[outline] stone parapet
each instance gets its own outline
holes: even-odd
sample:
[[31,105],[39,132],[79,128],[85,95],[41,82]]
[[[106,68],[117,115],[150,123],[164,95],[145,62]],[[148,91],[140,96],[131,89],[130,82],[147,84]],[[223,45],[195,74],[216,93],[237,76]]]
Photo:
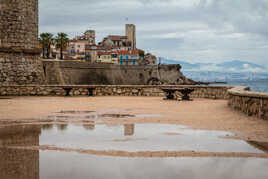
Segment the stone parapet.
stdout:
[[194,88],[195,90],[190,97],[195,98],[199,98],[220,99],[228,99],[228,89],[233,88],[229,86],[223,87],[203,86],[181,85],[171,85],[173,86],[168,85],[162,86],[146,85],[70,85],[39,85],[41,86],[33,85],[21,86],[15,85],[11,86],[10,85],[6,86],[0,86],[0,96],[66,96],[66,88],[71,88],[70,96],[85,96],[89,95],[88,88],[96,88],[93,92],[93,96],[165,96],[161,88]]
[[239,110],[245,113],[249,116],[255,116],[262,119],[267,120],[268,120],[268,93],[264,93],[256,92],[249,91],[249,87],[236,87],[229,90],[228,89],[229,98],[228,105],[234,109]]

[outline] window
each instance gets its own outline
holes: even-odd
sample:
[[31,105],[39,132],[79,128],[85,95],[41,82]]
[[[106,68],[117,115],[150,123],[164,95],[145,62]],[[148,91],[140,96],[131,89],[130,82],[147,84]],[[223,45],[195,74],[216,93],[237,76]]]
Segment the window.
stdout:
[[116,58],[117,56],[117,54],[112,54],[112,58]]

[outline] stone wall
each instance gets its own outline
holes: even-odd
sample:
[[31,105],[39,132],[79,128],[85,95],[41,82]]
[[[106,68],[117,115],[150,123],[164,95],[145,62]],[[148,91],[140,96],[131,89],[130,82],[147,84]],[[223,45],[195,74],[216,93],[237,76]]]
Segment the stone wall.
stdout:
[[234,109],[239,110],[250,116],[255,116],[262,119],[267,120],[268,120],[268,93],[262,93],[249,91],[249,87],[235,87],[235,88],[228,90],[229,98],[228,105]]
[[98,85],[72,86],[65,85],[61,86],[0,86],[0,96],[65,96],[66,92],[63,88],[73,88],[70,92],[70,96],[85,96],[89,95],[88,88],[95,88],[93,95],[96,96],[165,96],[161,88],[171,87],[178,88],[193,88],[196,90],[190,95],[194,98],[198,98],[221,99],[228,99],[228,89],[233,87],[224,87],[202,86],[179,85],[167,86],[154,86],[132,85]]
[[41,62],[39,58],[40,54],[40,50],[37,49],[38,45],[38,0],[0,0],[0,85],[4,85],[37,84],[44,84],[44,78],[42,66]]
[[8,53],[0,52],[0,85],[17,85],[38,84],[44,84],[44,77],[42,68],[42,64],[39,58],[39,55],[28,54],[24,53]]
[[136,85],[159,84],[193,84],[194,82],[186,78],[181,72],[181,65],[140,66],[123,66],[108,64],[91,64],[86,62],[72,61],[65,61],[47,60],[43,60],[43,68],[45,72],[46,81],[48,85],[109,85]]
[[37,48],[38,44],[38,0],[1,0],[0,3],[0,47],[5,48],[12,49],[33,49]]

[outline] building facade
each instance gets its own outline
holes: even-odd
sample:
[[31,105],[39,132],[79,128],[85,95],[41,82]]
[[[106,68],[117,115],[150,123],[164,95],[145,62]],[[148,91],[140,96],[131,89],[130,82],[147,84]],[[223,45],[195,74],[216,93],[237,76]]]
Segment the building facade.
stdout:
[[134,66],[139,65],[140,56],[139,55],[139,51],[137,50],[133,51],[119,51],[117,52],[118,56],[119,65],[122,66]]
[[114,64],[118,64],[118,60],[117,55],[115,52],[111,52],[112,51],[108,52],[98,52],[98,58],[97,62],[100,63],[107,63]]

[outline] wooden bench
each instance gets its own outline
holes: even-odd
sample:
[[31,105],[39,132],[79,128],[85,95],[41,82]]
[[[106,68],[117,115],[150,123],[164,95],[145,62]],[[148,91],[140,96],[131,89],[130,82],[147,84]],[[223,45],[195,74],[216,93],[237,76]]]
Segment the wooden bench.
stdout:
[[182,94],[182,100],[190,101],[188,100],[190,100],[190,96],[189,95],[195,90],[192,88],[160,88],[165,92],[166,96],[166,99],[169,100],[174,100],[175,98],[174,93],[178,91],[179,92]]

